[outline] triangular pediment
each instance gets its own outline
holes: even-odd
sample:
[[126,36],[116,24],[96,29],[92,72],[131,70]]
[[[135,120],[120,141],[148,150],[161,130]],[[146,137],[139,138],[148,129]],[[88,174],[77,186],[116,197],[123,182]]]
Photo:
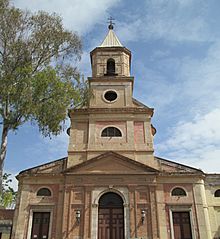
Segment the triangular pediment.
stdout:
[[114,152],[108,152],[88,160],[80,164],[71,167],[65,170],[64,173],[77,174],[154,174],[159,172],[155,169],[138,162],[124,156],[118,154]]

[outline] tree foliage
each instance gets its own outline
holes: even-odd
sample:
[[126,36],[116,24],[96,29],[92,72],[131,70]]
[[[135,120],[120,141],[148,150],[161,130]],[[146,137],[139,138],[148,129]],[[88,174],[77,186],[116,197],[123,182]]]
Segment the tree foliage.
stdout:
[[2,193],[0,195],[0,207],[8,208],[13,208],[16,202],[16,199],[17,193],[10,185],[10,184],[12,181],[13,180],[9,177],[12,175],[5,173],[3,176]]
[[41,133],[45,136],[59,134],[62,129],[62,122],[66,119],[67,108],[71,105],[80,105],[84,103],[85,95],[88,90],[86,83],[81,81],[79,74],[75,66],[81,55],[81,41],[78,35],[75,33],[64,29],[61,18],[55,13],[51,14],[41,11],[35,14],[15,8],[8,0],[0,0],[0,122],[2,126],[2,139],[0,153],[0,178],[2,174],[3,163],[6,155],[7,139],[8,132],[11,130],[17,130],[19,126],[29,121],[38,125]]

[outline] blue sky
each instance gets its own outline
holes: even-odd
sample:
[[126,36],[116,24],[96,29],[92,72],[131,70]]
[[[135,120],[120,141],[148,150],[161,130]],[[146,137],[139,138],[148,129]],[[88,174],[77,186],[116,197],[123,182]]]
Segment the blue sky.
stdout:
[[[219,13],[220,1],[212,0],[120,0],[30,0],[14,0],[15,6],[33,11],[42,10],[50,12],[56,12],[62,16],[65,27],[78,32],[83,40],[83,53],[80,65],[81,72],[86,76],[91,76],[89,52],[101,43],[107,33],[107,18],[111,16],[116,19],[114,29],[122,44],[132,51],[132,75],[135,76],[134,97],[151,107],[155,108],[155,113],[152,122],[157,129],[157,133],[154,140],[155,144],[155,155],[199,168],[207,172],[220,172],[220,17]],[[24,169],[67,156],[68,137],[65,132],[59,136],[51,139],[42,137],[35,126],[26,124],[15,133],[10,133],[8,141],[8,150],[5,165],[5,169],[13,175]]]

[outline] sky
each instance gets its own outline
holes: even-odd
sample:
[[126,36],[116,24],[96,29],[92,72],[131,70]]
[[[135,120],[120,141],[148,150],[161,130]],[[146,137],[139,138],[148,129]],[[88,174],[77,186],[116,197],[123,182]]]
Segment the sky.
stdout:
[[[79,66],[80,70],[86,77],[91,75],[91,70],[89,52],[100,45],[107,33],[107,20],[111,15],[115,20],[114,31],[124,46],[132,51],[132,64],[131,75],[135,76],[134,97],[155,110],[152,122],[157,131],[154,138],[155,150],[155,155],[164,158],[201,169],[207,173],[220,173],[220,17],[219,13],[220,5],[219,0],[114,0],[30,0],[17,0],[13,0],[13,4],[17,7],[35,12],[42,10],[50,12],[56,12],[62,17],[65,28],[78,32],[83,42],[83,54]],[[37,127],[28,123],[17,131],[9,133],[7,155],[5,163],[5,171],[10,172],[13,176],[22,170],[67,156],[68,137],[65,131],[60,135],[51,139],[41,136]],[[69,121],[65,124],[69,127]]]

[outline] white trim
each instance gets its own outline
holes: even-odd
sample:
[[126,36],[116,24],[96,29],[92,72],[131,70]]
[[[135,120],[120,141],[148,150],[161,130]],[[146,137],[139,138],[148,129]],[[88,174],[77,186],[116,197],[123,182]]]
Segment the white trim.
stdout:
[[192,210],[191,206],[175,205],[177,206],[170,206],[169,211],[170,224],[171,234],[171,239],[175,239],[174,234],[173,221],[173,217],[172,213],[175,212],[189,212],[190,222],[192,238],[193,239],[197,238],[195,236],[195,230],[193,220]]
[[27,239],[31,239],[32,224],[33,220],[33,213],[36,212],[50,212],[50,221],[49,226],[48,239],[51,239],[52,226],[53,216],[53,209],[51,208],[42,208],[42,206],[38,206],[40,207],[38,208],[39,207],[33,208],[30,209],[29,217],[28,226]]
[[123,200],[124,210],[124,230],[125,238],[130,238],[130,220],[129,201],[129,196],[128,189],[124,187],[117,187],[109,186],[109,188],[105,187],[103,187],[95,188],[92,192],[92,199],[91,218],[91,238],[96,239],[98,238],[98,204],[100,197],[104,194],[108,192],[113,192],[121,196],[122,200]]

